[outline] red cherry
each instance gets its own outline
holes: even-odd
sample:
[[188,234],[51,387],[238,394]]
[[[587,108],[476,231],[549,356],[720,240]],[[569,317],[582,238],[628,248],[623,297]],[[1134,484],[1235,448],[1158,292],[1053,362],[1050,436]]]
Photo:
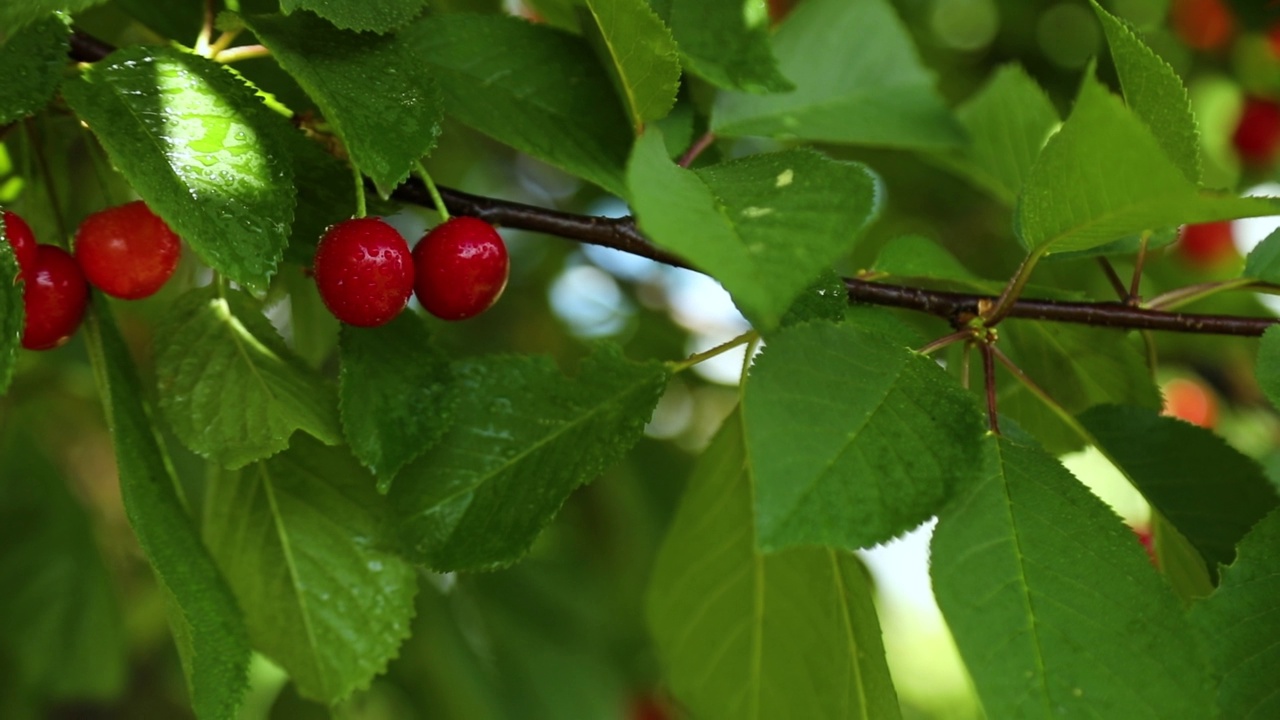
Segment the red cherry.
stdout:
[[25,322],[21,340],[23,347],[33,350],[45,350],[55,348],[66,342],[80,325],[88,299],[88,285],[77,262],[70,254],[58,247],[49,245],[38,245],[33,265],[24,285]]
[[77,229],[74,246],[75,256],[90,283],[108,295],[130,300],[148,297],[158,291],[174,273],[180,257],[180,238],[140,200],[91,214]]
[[1212,428],[1216,425],[1217,415],[1217,403],[1213,395],[1200,383],[1192,379],[1178,378],[1170,381],[1163,386],[1164,401],[1162,415],[1175,417],[1205,428]]
[[471,217],[454,217],[434,228],[419,241],[413,252],[417,278],[414,288],[416,296],[427,311],[444,320],[462,320],[475,316],[491,307],[501,295],[506,285],[509,272],[509,259],[503,239],[489,223]]
[[4,234],[13,250],[19,270],[19,280],[29,275],[30,269],[35,264],[36,250],[36,241],[33,233],[27,223],[19,216],[11,211],[5,210],[3,214]]
[[1187,225],[1182,228],[1177,248],[1182,257],[1194,267],[1212,267],[1227,259],[1236,258],[1238,254],[1233,239],[1232,223],[1227,221]]
[[1175,32],[1182,41],[1191,48],[1199,50],[1213,50],[1226,46],[1234,32],[1234,19],[1231,9],[1221,0],[1175,0],[1170,11],[1170,20]]
[[1280,145],[1280,105],[1272,101],[1255,97],[1248,97],[1245,102],[1241,115],[1232,138],[1233,144],[1244,163],[1253,166],[1269,166],[1276,158]]
[[385,324],[402,312],[414,288],[414,271],[413,260],[407,243],[397,230],[378,218],[358,218],[338,223],[329,228],[320,241],[314,260],[314,276],[322,299],[332,314],[341,321],[354,326],[373,327]]

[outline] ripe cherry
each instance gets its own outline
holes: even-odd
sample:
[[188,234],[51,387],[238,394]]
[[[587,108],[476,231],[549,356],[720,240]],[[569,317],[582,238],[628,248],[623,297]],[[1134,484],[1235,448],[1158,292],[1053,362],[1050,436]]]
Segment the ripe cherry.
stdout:
[[81,322],[88,299],[88,285],[77,262],[70,254],[58,247],[50,245],[38,245],[31,271],[27,274],[24,289],[25,322],[21,340],[23,347],[33,350],[45,350],[58,347],[69,339]]
[[397,230],[378,218],[358,218],[338,223],[329,228],[320,241],[314,261],[314,275],[321,298],[332,314],[341,321],[354,326],[373,327],[387,323],[403,310],[414,288],[414,263],[407,243]]
[[19,216],[11,211],[5,210],[3,214],[4,234],[12,248],[19,270],[19,278],[24,278],[28,276],[31,268],[34,264],[36,255],[36,241],[33,233],[25,221]]
[[1201,268],[1210,268],[1225,260],[1239,256],[1233,239],[1232,223],[1227,221],[1186,225],[1182,229],[1177,247],[1179,253],[1190,265]]
[[1187,46],[1197,50],[1214,50],[1225,46],[1230,40],[1234,32],[1235,21],[1231,10],[1223,0],[1175,0],[1170,11],[1170,20],[1175,32]]
[[91,214],[77,230],[74,247],[75,256],[89,282],[108,295],[129,300],[148,297],[158,291],[174,273],[180,257],[180,238],[140,200]]
[[1208,389],[1198,381],[1185,378],[1175,378],[1162,387],[1164,400],[1162,415],[1175,417],[1205,428],[1213,428],[1217,421],[1217,401]]
[[1257,167],[1270,165],[1275,159],[1280,148],[1280,105],[1273,101],[1256,97],[1248,97],[1245,102],[1240,118],[1232,137],[1233,144],[1242,160],[1245,164]]
[[413,255],[417,278],[414,288],[417,298],[427,311],[444,320],[461,320],[473,317],[491,307],[503,292],[509,276],[509,259],[503,239],[489,223],[471,217],[454,217],[434,228],[422,238],[414,249]]

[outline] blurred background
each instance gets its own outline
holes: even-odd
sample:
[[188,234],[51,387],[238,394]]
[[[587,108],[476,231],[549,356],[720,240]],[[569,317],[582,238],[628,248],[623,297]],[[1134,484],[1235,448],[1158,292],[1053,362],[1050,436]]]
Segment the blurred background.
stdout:
[[[424,574],[414,634],[384,677],[340,707],[329,709],[298,699],[280,669],[258,656],[242,718],[484,718],[646,720],[681,717],[664,693],[642,621],[647,571],[695,457],[736,403],[744,352],[738,349],[674,378],[638,446],[627,459],[575,494],[526,561],[506,571],[466,576]],[[0,718],[188,718],[183,681],[158,590],[123,515],[108,436],[84,348],[75,340],[54,353],[23,353],[15,383],[0,405],[0,671]],[[440,343],[455,357],[496,352],[545,353],[571,369],[597,339],[618,342],[632,358],[677,359],[736,337],[748,326],[716,281],[621,253],[506,229],[513,273],[505,297],[493,310],[466,324],[432,324]],[[1280,23],[1263,2],[1214,0],[1113,0],[1102,4],[1129,21],[1184,79],[1200,124],[1207,186],[1280,196],[1275,159],[1280,141]],[[1083,0],[895,0],[947,100],[961,104],[1003,63],[1023,64],[1065,116],[1086,65],[1097,56],[1103,78],[1116,85],[1097,19]],[[879,217],[839,271],[848,275],[873,266],[885,243],[906,234],[939,242],[975,275],[997,281],[1009,276],[1017,259],[1009,209],[924,157],[899,152],[829,147],[831,155],[864,161],[878,174],[883,192]],[[891,668],[904,709],[910,718],[970,718],[982,716],[929,589],[926,527],[861,555],[874,577]],[[55,109],[0,136],[0,203],[24,215],[40,238],[65,237],[86,214],[134,197],[70,114]],[[1280,424],[1252,381],[1253,339],[1159,336],[1157,377],[1169,413],[1212,429],[1280,475]],[[458,125],[449,123],[427,167],[438,182],[464,191],[564,210],[610,216],[628,214],[622,201]],[[1143,294],[1239,275],[1243,254],[1280,224],[1278,218],[1187,228],[1177,241],[1149,257]],[[334,373],[337,324],[324,310],[301,266],[284,265],[267,299],[269,316],[299,354],[314,365]],[[117,43],[195,39],[201,15],[200,0],[117,0],[77,15],[78,26]],[[178,293],[207,281],[207,272],[188,256],[176,280],[150,300],[113,306],[144,375],[150,371],[149,331]],[[1147,534],[1148,508],[1094,451],[1066,448],[1066,464],[1136,529]],[[1110,287],[1093,262],[1059,262],[1037,269],[1036,285],[1079,290],[1096,299],[1114,299]],[[690,80],[663,131],[688,143],[703,132],[711,88]],[[483,12],[506,12],[553,24],[566,0],[440,0],[432,5]],[[297,112],[310,106],[297,87],[265,58],[236,67]],[[168,447],[198,517],[204,464],[169,437]],[[1269,314],[1269,299],[1239,292],[1190,306],[1204,312]],[[439,219],[429,210],[380,207],[412,242]],[[704,155],[704,162],[780,147],[769,141],[722,142]],[[929,337],[948,331],[930,319],[907,318]],[[768,11],[779,22],[794,2],[769,0]],[[1132,257],[1113,259],[1122,278],[1132,270]]]

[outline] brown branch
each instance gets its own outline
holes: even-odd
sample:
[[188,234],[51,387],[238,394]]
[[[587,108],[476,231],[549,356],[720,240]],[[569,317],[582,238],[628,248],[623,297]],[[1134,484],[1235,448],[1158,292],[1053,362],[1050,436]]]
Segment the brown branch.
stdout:
[[[610,218],[574,214],[471,194],[445,187],[438,188],[450,213],[479,217],[496,225],[545,233],[580,242],[611,248],[677,267],[696,269],[689,262],[652,244],[640,231],[632,217]],[[1144,309],[1114,302],[1072,302],[1018,298],[1009,304],[1008,317],[1131,330],[1157,330],[1189,333],[1258,336],[1280,319],[1182,313]],[[962,294],[847,278],[843,279],[851,301],[907,309],[934,315],[959,326],[980,314],[980,306],[990,308],[998,299],[987,295]],[[78,30],[72,33],[70,56],[81,63],[100,60],[115,50],[111,45]],[[413,177],[394,191],[392,197],[405,202],[434,208],[430,195],[420,181]]]

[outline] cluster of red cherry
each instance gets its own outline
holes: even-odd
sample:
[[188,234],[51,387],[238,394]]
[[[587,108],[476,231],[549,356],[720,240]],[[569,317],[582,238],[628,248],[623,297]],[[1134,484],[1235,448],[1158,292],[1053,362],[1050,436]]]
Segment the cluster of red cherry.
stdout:
[[180,256],[180,239],[141,200],[101,211],[86,218],[75,234],[74,255],[57,246],[37,243],[30,227],[19,215],[7,210],[3,212],[5,234],[13,250],[19,270],[17,280],[22,280],[25,321],[21,340],[23,347],[33,350],[53,349],[66,342],[80,325],[89,298],[88,284],[109,295],[123,299],[139,299],[155,294],[173,274]]
[[322,236],[314,260],[314,275],[321,298],[332,314],[346,324],[363,327],[377,327],[390,321],[402,311],[414,293],[425,310],[444,320],[464,320],[491,308],[506,287],[510,264],[503,240],[491,225],[474,217],[452,217],[425,234],[411,252],[405,239],[391,226],[378,218],[358,218],[335,224]]

